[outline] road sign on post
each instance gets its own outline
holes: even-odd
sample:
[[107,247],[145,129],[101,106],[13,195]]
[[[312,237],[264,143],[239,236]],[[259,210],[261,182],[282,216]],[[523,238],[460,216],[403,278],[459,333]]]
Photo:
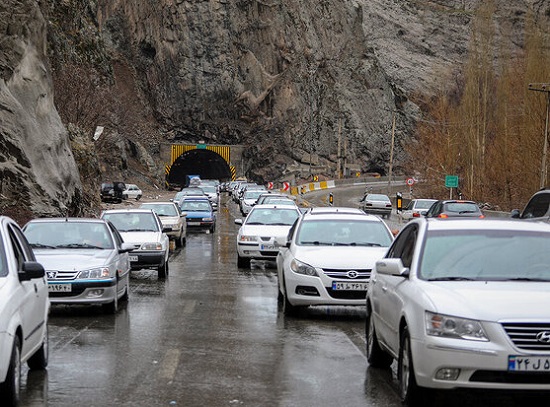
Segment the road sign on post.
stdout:
[[450,188],[457,188],[458,186],[459,177],[456,175],[446,175],[445,178],[445,187]]
[[450,188],[450,199],[452,199],[452,192],[453,188],[458,188],[459,178],[457,175],[446,175],[445,178],[445,187]]

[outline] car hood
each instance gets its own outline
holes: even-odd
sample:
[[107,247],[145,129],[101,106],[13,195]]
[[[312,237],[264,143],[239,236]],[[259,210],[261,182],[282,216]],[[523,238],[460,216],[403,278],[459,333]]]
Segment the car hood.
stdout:
[[491,321],[527,319],[536,320],[548,320],[548,309],[550,309],[550,282],[514,282],[510,281],[496,282],[487,281],[459,282],[419,282],[427,298],[432,304],[433,308],[431,311],[452,315]]
[[34,249],[35,256],[38,262],[42,264],[45,270],[81,270],[104,266],[108,265],[113,254],[114,250],[88,249]]
[[179,222],[180,218],[179,216],[159,216],[160,220],[163,225],[170,224],[170,225],[175,224]]
[[149,242],[162,242],[162,232],[120,232],[121,235],[125,243],[138,244]]
[[387,247],[342,246],[300,246],[295,253],[295,258],[314,267],[324,268],[345,269],[372,269],[376,261],[382,258],[388,249]]

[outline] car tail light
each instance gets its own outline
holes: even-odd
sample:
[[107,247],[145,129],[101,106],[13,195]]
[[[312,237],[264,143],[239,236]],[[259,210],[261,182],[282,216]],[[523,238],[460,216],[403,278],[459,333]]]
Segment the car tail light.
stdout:
[[420,213],[415,212],[411,215],[415,218],[420,217]]
[[448,218],[448,215],[443,213],[441,214],[440,215],[439,213],[438,218]]
[[480,215],[479,218],[481,219],[485,218],[485,215]]

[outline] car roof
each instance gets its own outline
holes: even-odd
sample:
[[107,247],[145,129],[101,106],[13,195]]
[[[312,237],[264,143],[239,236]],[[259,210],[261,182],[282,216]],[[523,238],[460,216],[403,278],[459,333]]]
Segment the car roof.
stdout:
[[358,208],[346,207],[315,207],[309,209],[304,215],[304,220],[307,218],[314,217],[317,219],[334,219],[343,218],[350,219],[371,220],[383,222],[380,218],[374,215],[368,214]]
[[142,202],[140,206],[141,209],[144,205],[177,205],[175,202],[171,201],[163,201],[159,202],[155,201],[151,201],[147,202]]
[[110,213],[108,214],[115,213],[153,213],[154,215],[154,211],[152,209],[144,208],[129,208],[125,209],[108,209],[103,211],[102,213]]
[[271,204],[269,203],[268,203],[266,204],[262,204],[253,206],[252,210],[263,209],[276,209],[293,210],[298,211],[300,210],[296,207],[298,206]]
[[506,218],[504,219],[493,218],[477,219],[460,218],[456,219],[450,218],[444,220],[433,218],[418,218],[410,222],[423,224],[429,230],[437,231],[442,230],[504,230],[522,232],[539,232],[550,233],[550,224],[546,222],[527,222],[517,219]]
[[29,221],[28,223],[41,223],[56,222],[79,223],[106,223],[107,221],[103,219],[99,218],[93,218],[71,217],[51,217],[49,218],[36,218]]

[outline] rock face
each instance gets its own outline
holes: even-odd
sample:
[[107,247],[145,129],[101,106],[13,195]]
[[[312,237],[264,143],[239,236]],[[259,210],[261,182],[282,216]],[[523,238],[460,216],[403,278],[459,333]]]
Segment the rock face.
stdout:
[[0,71],[0,213],[11,215],[21,222],[27,218],[31,212],[38,216],[74,214],[78,211],[81,192],[79,176],[66,132],[54,105],[54,97],[48,62],[46,56],[46,23],[35,1],[30,0],[8,1],[0,4]]
[[[101,176],[127,167],[125,157],[135,157],[146,168],[162,173],[163,162],[154,162],[161,142],[199,142],[246,145],[246,167],[239,170],[259,181],[286,181],[307,176],[312,169],[323,176],[335,177],[340,157],[355,171],[385,173],[388,168],[393,133],[395,142],[393,170],[398,173],[406,141],[414,136],[414,126],[420,108],[411,101],[414,94],[430,95],[449,84],[447,78],[466,59],[472,18],[482,0],[403,1],[399,0],[92,0],[4,0],[1,5],[0,70],[2,202],[12,202],[16,188],[23,191],[22,199],[35,213],[48,214],[79,207],[80,183],[65,130],[54,107],[46,50],[55,55],[57,94],[71,92],[63,87],[63,65],[67,63],[105,73],[118,109],[109,112],[109,142],[121,149],[111,163],[99,162]],[[524,19],[530,8],[543,27],[548,27],[550,5],[545,0],[495,0],[494,24],[502,45],[513,51],[522,49]],[[144,121],[137,127],[151,129],[140,133],[116,126],[124,115]],[[37,7],[48,17],[49,42],[46,46],[46,23]]]

